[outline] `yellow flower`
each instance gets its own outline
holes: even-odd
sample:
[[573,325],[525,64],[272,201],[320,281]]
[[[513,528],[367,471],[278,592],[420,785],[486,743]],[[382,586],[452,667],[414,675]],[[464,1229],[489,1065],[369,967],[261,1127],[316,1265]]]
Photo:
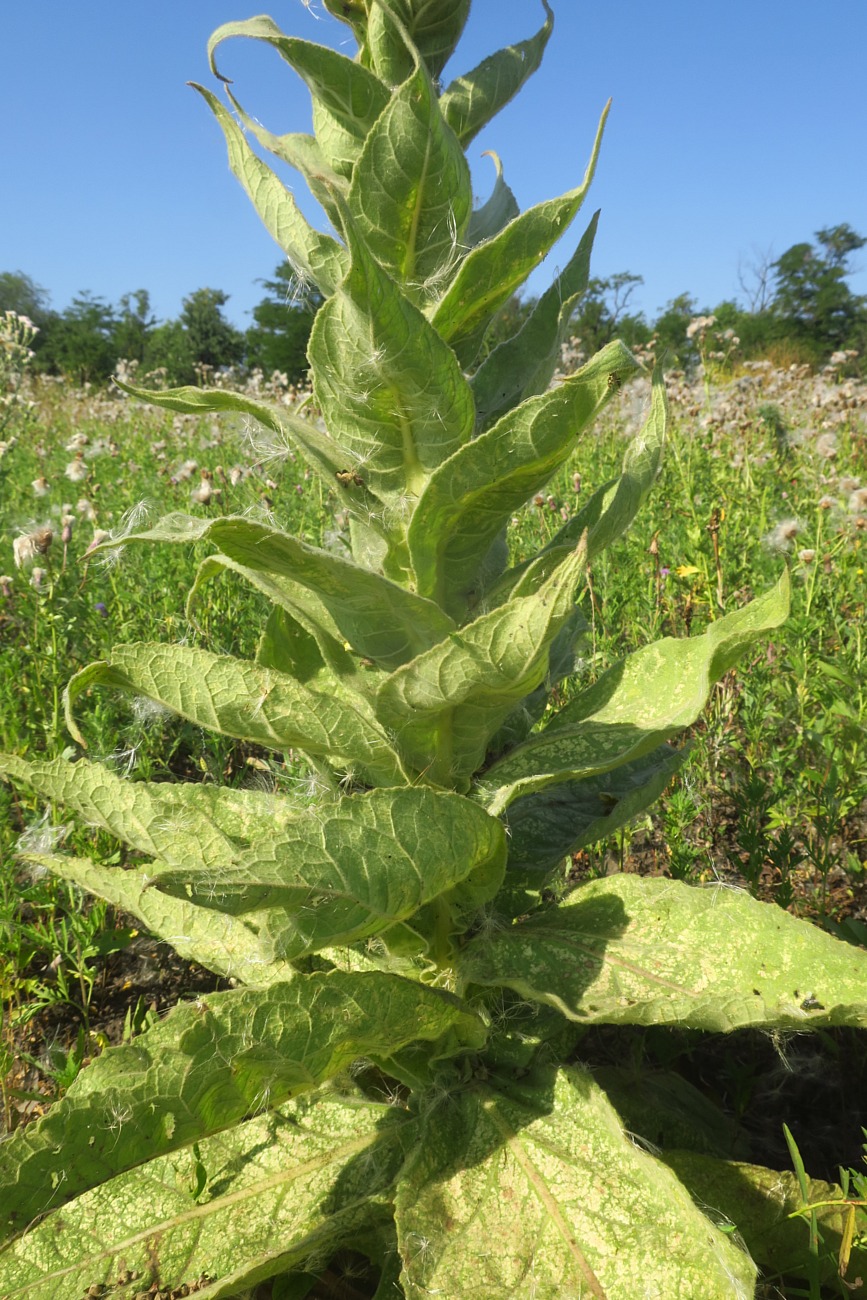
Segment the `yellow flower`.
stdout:
[[675,575],[682,578],[700,573],[700,569],[694,565],[681,565],[674,569]]

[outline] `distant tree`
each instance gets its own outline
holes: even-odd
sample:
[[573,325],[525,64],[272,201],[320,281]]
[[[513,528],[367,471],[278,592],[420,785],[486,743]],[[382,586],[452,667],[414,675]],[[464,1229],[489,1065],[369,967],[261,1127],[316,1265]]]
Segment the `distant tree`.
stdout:
[[217,369],[239,363],[244,357],[244,337],[223,315],[222,309],[228,301],[228,295],[220,289],[201,288],[183,299],[180,322],[187,335],[193,362]]
[[156,318],[150,315],[150,301],[148,292],[143,288],[121,296],[113,334],[113,345],[118,358],[137,361],[141,363],[144,359],[149,336],[156,324]]
[[687,331],[690,321],[700,313],[695,299],[689,293],[683,293],[669,301],[652,327],[657,340],[656,354],[668,368],[675,366],[687,368],[698,360],[698,349],[694,341],[688,338]]
[[11,311],[28,318],[41,328],[50,313],[48,305],[49,299],[47,291],[36,283],[31,277],[20,271],[0,273],[0,313]]
[[188,334],[180,320],[169,320],[154,327],[147,336],[139,373],[144,376],[156,371],[163,371],[165,384],[169,386],[179,386],[196,383],[193,354]]
[[84,291],[61,313],[53,315],[46,324],[42,346],[37,354],[39,368],[63,374],[79,384],[89,382],[104,383],[109,379],[115,368],[117,357],[113,341],[116,320],[113,310],[104,300]]
[[645,341],[651,333],[642,314],[628,312],[629,301],[635,290],[644,283],[642,276],[628,272],[620,272],[606,278],[592,277],[574,315],[571,330],[572,336],[579,341],[583,352],[589,357],[615,338],[620,338],[628,344]]
[[248,366],[260,368],[267,376],[276,370],[285,373],[291,382],[299,382],[308,370],[307,346],[315,314],[323,300],[317,290],[298,298],[295,275],[287,260],[276,267],[273,280],[259,280],[268,294],[253,310],[254,325],[246,331],[246,358]]
[[809,347],[817,361],[825,360],[832,351],[862,346],[867,330],[867,297],[855,295],[845,280],[852,273],[848,263],[852,253],[865,246],[867,240],[845,223],[815,232],[816,245],[805,241],[792,246],[773,264],[775,279],[771,310],[780,322],[786,335]]

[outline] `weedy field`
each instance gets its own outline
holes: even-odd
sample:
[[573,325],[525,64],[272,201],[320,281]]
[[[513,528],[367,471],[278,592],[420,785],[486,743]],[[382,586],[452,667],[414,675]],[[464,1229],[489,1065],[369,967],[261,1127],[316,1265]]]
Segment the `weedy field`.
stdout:
[[[630,532],[592,565],[584,607],[589,626],[577,684],[584,687],[622,655],[660,637],[694,635],[772,584],[786,562],[793,578],[792,615],[780,630],[718,684],[692,739],[694,755],[649,814],[573,856],[575,878],[637,872],[697,882],[720,881],[810,920],[852,944],[867,947],[867,774],[864,621],[867,532],[867,385],[841,377],[833,365],[818,375],[761,362],[667,379],[672,419],[660,480]],[[120,643],[154,639],[252,657],[267,614],[267,602],[227,570],[212,580],[185,611],[184,595],[195,549],[204,558],[207,546],[133,548],[90,556],[93,544],[175,510],[210,518],[248,513],[318,545],[342,551],[348,519],[345,492],[325,489],[274,438],[238,415],[196,417],[159,412],[119,393],[75,391],[61,383],[40,379],[8,411],[0,467],[0,749],[30,759],[59,756],[74,746],[63,717],[62,694],[70,676]],[[53,876],[22,868],[16,852],[54,849],[119,866],[138,856],[102,831],[73,822],[60,810],[0,783],[0,967],[4,1010],[0,1062],[4,1124],[14,1130],[41,1114],[106,1045],[129,1040],[181,999],[227,985],[149,938],[130,918]],[[784,1123],[812,1175],[838,1181],[840,1165],[862,1183],[861,1149],[867,1118],[867,1049],[852,1030],[827,1031],[807,1039],[744,1030],[710,1042],[685,1031],[603,1027],[589,1032],[579,1055],[600,1072],[625,1061],[689,1080],[727,1112],[732,1154],[780,1168],[792,1168]],[[89,755],[133,779],[196,781],[282,792],[301,806],[317,802],[322,777],[302,760],[200,730],[177,716],[102,690],[89,699],[84,726]],[[625,383],[588,440],[545,495],[531,500],[511,519],[509,538],[513,561],[537,551],[620,466],[626,441],[638,432],[649,403],[649,378]],[[252,388],[317,418],[308,398],[277,379]]]

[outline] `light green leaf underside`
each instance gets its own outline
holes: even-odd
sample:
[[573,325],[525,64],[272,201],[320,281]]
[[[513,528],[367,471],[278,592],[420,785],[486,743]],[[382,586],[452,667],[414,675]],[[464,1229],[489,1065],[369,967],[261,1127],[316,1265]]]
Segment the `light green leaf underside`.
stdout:
[[471,438],[475,421],[471,391],[452,352],[421,313],[371,255],[349,216],[345,220],[353,265],[339,290],[318,312],[307,348],[313,369],[316,398],[332,436],[340,441],[351,467],[389,508],[383,520],[386,529],[402,528],[430,473]]
[[439,642],[455,628],[453,622],[432,602],[336,554],[320,550],[274,528],[242,516],[207,521],[178,513],[166,516],[153,528],[111,540],[110,547],[137,541],[186,543],[207,539],[232,560],[246,568],[290,580],[309,589],[324,605],[341,634],[357,653],[393,669]]
[[544,681],[548,668],[549,648],[558,631],[573,614],[576,591],[586,569],[585,551],[579,546],[535,593],[511,602],[470,623],[425,654],[395,672],[381,685],[376,702],[378,716],[394,735],[400,750],[407,760],[420,768],[434,756],[432,779],[440,783],[468,779],[482,763],[489,742],[515,704]]
[[615,371],[625,378],[638,368],[634,357],[620,342],[613,342],[560,386],[525,402],[449,458],[431,478],[414,511],[407,536],[421,594],[432,596],[450,611],[461,611],[489,549],[512,514],[562,466],[575,448],[576,442],[612,395],[607,376]]
[[505,984],[525,997],[557,1007],[565,1016],[583,1023],[658,1024],[721,1032],[747,1026],[801,1030],[829,1025],[867,1026],[867,954],[770,905],[723,886],[691,887],[673,880],[620,875],[582,885],[559,907],[489,936],[472,940],[461,957],[460,970],[464,981],[489,985]]
[[216,117],[226,139],[230,168],[247,193],[266,228],[284,252],[300,278],[312,280],[324,294],[332,293],[346,270],[347,260],[346,252],[335,239],[312,228],[303,216],[294,198],[272,170],[250,148],[239,125],[222,103],[209,91],[196,83],[192,83]]
[[[9,1300],[65,1300],[90,1294],[88,1287],[104,1285],[112,1295],[117,1277],[129,1271],[137,1275],[137,1285],[119,1292],[126,1300],[155,1281],[177,1294],[208,1276],[212,1283],[197,1287],[195,1295],[211,1300],[236,1296],[246,1287],[329,1253],[350,1236],[373,1229],[388,1213],[378,1202],[396,1171],[404,1121],[391,1107],[325,1094],[289,1104],[198,1143],[198,1158],[189,1147],[158,1158],[84,1194],[35,1227],[0,1256],[0,1292]],[[197,1197],[197,1162],[206,1181]]]
[[433,1294],[470,1300],[634,1300],[641,1295],[727,1300],[752,1294],[756,1273],[751,1261],[705,1218],[670,1171],[626,1139],[614,1109],[586,1072],[566,1068],[543,1079],[523,1097],[480,1086],[433,1109],[398,1184],[396,1202],[399,1246],[404,1262],[403,1282],[407,1300],[423,1300]]
[[268,961],[263,955],[258,931],[242,918],[197,906],[188,901],[172,897],[153,888],[152,867],[129,868],[107,867],[88,859],[54,855],[27,855],[26,860],[78,885],[134,917],[155,937],[169,944],[184,960],[192,961],[217,974],[250,987],[262,987],[292,979],[296,972],[286,961]]
[[[674,1150],[662,1153],[661,1157],[699,1202],[735,1225],[754,1259],[767,1274],[809,1276],[809,1217],[788,1218],[804,1205],[797,1177],[793,1172],[775,1170],[740,1162],[719,1160],[690,1151]],[[837,1264],[844,1228],[846,1209],[828,1206],[815,1210],[822,1246],[814,1262],[821,1281],[834,1286],[838,1277]],[[846,1276],[848,1287],[858,1278],[867,1279],[867,1212],[862,1206],[855,1209],[855,1239]],[[810,1178],[810,1202],[843,1201],[840,1186]],[[855,1296],[863,1294],[862,1287],[851,1292]]]
[[560,348],[570,325],[574,310],[589,281],[590,258],[599,218],[597,210],[569,263],[535,304],[527,320],[517,334],[494,349],[471,378],[479,429],[485,429],[521,401],[546,389],[560,360]]
[[601,117],[590,161],[581,186],[556,199],[542,202],[521,214],[492,239],[470,251],[432,315],[433,324],[442,337],[454,347],[463,364],[469,364],[476,352],[483,332],[493,315],[524,282],[532,271],[541,263],[555,242],[563,235],[582,204],[592,180],[608,110],[607,105]]
[[503,825],[460,795],[416,788],[378,791],[350,797],[311,810],[215,867],[191,863],[172,868],[157,864],[153,882],[160,889],[231,914],[258,913],[269,936],[275,958],[292,959],[330,945],[350,943],[375,935],[406,919],[435,898],[478,876],[486,885],[479,903],[489,901],[502,881],[506,852]]
[[[17,1132],[0,1147],[0,1233],[7,1236],[21,1231],[35,1218],[119,1173],[234,1126],[259,1110],[274,1107],[345,1070],[359,1056],[395,1050],[421,1038],[432,1043],[451,1030],[469,1046],[480,1046],[486,1034],[480,1021],[456,999],[407,980],[379,972],[299,976],[287,984],[209,995],[205,1002],[181,1005],[131,1045],[107,1049],[81,1075],[43,1119]],[[56,1150],[64,1152],[63,1175],[57,1173]]]
[[496,171],[494,187],[488,200],[478,209],[472,213],[466,237],[467,243],[471,248],[493,237],[520,214],[520,209],[514,194],[504,180],[502,164],[500,158],[495,152],[489,150],[484,153],[492,158]]
[[451,82],[440,98],[440,109],[446,121],[465,148],[478,133],[519,91],[540,64],[553,27],[553,14],[546,0],[542,0],[547,16],[542,28],[531,38],[500,50],[486,59],[474,69]]
[[250,662],[192,647],[153,643],[114,646],[109,660],[89,665],[72,678],[64,694],[68,729],[80,743],[85,743],[72,716],[75,702],[85,688],[95,685],[109,686],[144,697],[209,730],[280,751],[296,747],[313,756],[330,758],[368,774],[372,784],[402,784],[405,779],[399,759],[361,697],[346,692],[335,679],[329,692],[312,692],[289,676]]
[[515,799],[556,782],[595,776],[641,757],[696,720],[714,683],[732,668],[747,647],[786,620],[789,604],[789,577],[785,570],[776,586],[746,606],[719,619],[701,636],[683,639],[665,638],[645,647],[604,672],[594,685],[582,692],[553,718],[546,728],[490,768],[485,777],[487,787],[500,786],[488,809],[498,814]]
[[428,74],[421,64],[397,90],[368,135],[353,174],[348,204],[370,253],[416,302],[428,300],[457,258],[472,210],[472,187],[469,168],[458,140],[444,121]]

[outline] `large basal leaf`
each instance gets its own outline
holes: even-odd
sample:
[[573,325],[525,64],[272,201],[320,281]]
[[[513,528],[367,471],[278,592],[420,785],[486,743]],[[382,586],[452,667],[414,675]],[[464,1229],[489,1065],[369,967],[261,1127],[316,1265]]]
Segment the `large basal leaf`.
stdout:
[[431,477],[411,518],[408,539],[419,591],[459,617],[465,613],[468,599],[488,552],[510,517],[563,465],[574,450],[577,438],[587,429],[613,393],[608,379],[612,372],[624,377],[634,373],[639,365],[621,342],[613,342],[600,351],[590,362],[556,388],[526,401],[449,458]]
[[695,1207],[686,1190],[663,1164],[633,1145],[623,1133],[617,1115],[589,1074],[573,1068],[537,1079],[537,1088],[505,1092],[480,1084],[431,1108],[423,1124],[420,1141],[398,1181],[396,1199],[399,1247],[404,1263],[402,1278],[407,1300],[426,1300],[432,1294],[471,1300],[560,1300],[566,1297],[630,1300],[642,1295],[725,1300],[752,1295],[756,1276],[752,1262]]
[[389,508],[382,521],[387,531],[403,531],[415,501],[433,470],[472,438],[475,410],[470,389],[451,350],[370,253],[348,215],[345,225],[353,262],[337,293],[318,312],[308,345],[316,398],[332,436],[340,442],[351,468]]
[[470,251],[432,315],[433,324],[442,337],[454,348],[462,364],[469,365],[477,353],[484,332],[493,316],[523,284],[529,275],[543,260],[555,242],[563,235],[583,203],[592,180],[608,110],[607,105],[601,117],[590,161],[581,186],[556,199],[542,202],[524,212],[492,239]]
[[462,954],[459,971],[464,982],[510,987],[525,997],[557,1007],[566,1016],[581,1023],[660,1024],[722,1032],[746,1026],[799,1030],[832,1025],[867,1027],[867,952],[841,941],[771,904],[761,903],[742,892],[723,886],[691,887],[677,881],[624,874],[583,884],[562,904],[497,932],[472,939]]
[[534,37],[503,49],[486,59],[474,69],[451,82],[440,98],[441,112],[463,146],[467,146],[478,133],[518,92],[539,66],[553,28],[554,15],[546,0],[542,0],[547,17],[544,24]]
[[386,1226],[388,1210],[381,1202],[399,1166],[402,1141],[406,1141],[407,1116],[393,1108],[330,1093],[292,1103],[119,1176],[55,1212],[0,1255],[0,1291],[6,1299],[65,1300],[91,1295],[115,1295],[116,1279],[133,1274],[134,1286],[116,1290],[126,1300],[157,1285],[166,1296],[193,1294],[209,1300],[239,1296],[243,1289],[296,1266],[327,1257],[348,1238]]
[[209,90],[195,83],[191,83],[211,109],[225,136],[231,169],[247,193],[266,228],[286,255],[299,278],[313,281],[324,294],[332,293],[345,272],[347,263],[346,251],[335,239],[312,228],[302,215],[294,198],[272,170],[250,148],[238,124],[226,108]]
[[661,370],[653,374],[649,414],[639,434],[630,441],[625,454],[620,477],[602,485],[576,515],[566,523],[537,555],[505,572],[485,593],[486,602],[497,605],[508,598],[533,592],[587,531],[588,564],[626,531],[642,506],[658,474],[668,425],[668,404]]
[[393,673],[380,687],[376,704],[377,713],[408,762],[428,769],[429,778],[438,784],[468,784],[470,775],[481,765],[489,742],[517,701],[530,693],[544,681],[548,668],[550,647],[559,630],[573,615],[576,590],[586,570],[585,549],[580,545],[533,595],[517,599],[466,625],[430,651]]
[[319,550],[280,530],[244,517],[227,517],[209,521],[177,513],[163,517],[153,528],[128,533],[105,544],[110,547],[138,541],[184,543],[208,539],[233,561],[251,570],[286,578],[310,590],[323,604],[340,633],[357,653],[392,670],[434,645],[454,630],[454,624],[434,603],[334,553]]
[[[41,1120],[13,1134],[0,1148],[0,1234],[10,1236],[27,1227],[32,1220],[119,1173],[223,1131],[262,1110],[268,1110],[344,1071],[359,1056],[395,1050],[420,1039],[433,1043],[454,1029],[469,1048],[483,1044],[485,1027],[457,998],[394,975],[335,973],[299,977],[263,990],[234,990],[178,1007],[130,1045],[108,1049],[81,1073],[65,1095]],[[56,1151],[63,1151],[62,1173],[58,1168]]]
[[154,889],[152,866],[125,869],[105,866],[88,859],[56,855],[26,854],[25,860],[79,886],[135,918],[155,937],[169,944],[184,960],[192,961],[217,974],[250,987],[262,987],[293,978],[296,972],[287,962],[268,960],[264,957],[258,931],[243,918],[197,906],[187,900],[175,898]]
[[296,746],[314,757],[326,757],[367,774],[372,784],[402,784],[405,779],[400,761],[362,699],[345,691],[336,680],[329,693],[311,691],[286,675],[252,662],[191,647],[152,643],[113,646],[110,660],[97,662],[76,673],[64,692],[67,726],[79,743],[86,744],[73,718],[74,702],[86,688],[99,684],[141,696],[209,730],[282,751]]
[[355,167],[348,202],[370,253],[415,301],[423,302],[433,296],[442,278],[446,276],[459,256],[472,208],[472,185],[468,165],[458,140],[443,119],[431,80],[421,63],[394,93],[390,102],[368,134],[361,155]]
[[[360,58],[371,65],[382,79],[392,84],[404,81],[414,69],[413,44],[426,65],[431,77],[437,78],[453,52],[465,25],[470,7],[470,0],[389,0],[388,6],[375,1],[367,4],[367,20]],[[389,15],[394,15],[398,20],[397,25]]]
[[[551,871],[581,847],[606,839],[655,803],[689,756],[689,746],[676,749],[662,744],[643,757],[623,764],[611,771],[579,780],[559,782],[512,802],[504,816],[509,835],[509,869],[537,874]],[[497,793],[486,786],[483,779],[477,795],[484,806],[497,800]]]
[[342,799],[303,814],[216,867],[193,861],[171,868],[158,864],[152,874],[154,886],[198,904],[234,914],[265,913],[265,923],[275,959],[293,959],[333,944],[347,944],[371,937],[410,917],[426,904],[463,883],[478,878],[486,883],[479,905],[492,899],[502,881],[507,849],[502,824],[459,795],[422,788],[382,790]]
[[517,798],[554,783],[595,776],[640,758],[696,720],[714,683],[732,668],[746,648],[785,620],[789,605],[789,577],[785,569],[777,585],[744,607],[717,620],[702,636],[682,639],[664,638],[643,648],[611,667],[553,718],[546,728],[492,766],[485,775],[487,788],[500,787],[488,804],[489,810],[498,814]]
[[493,349],[470,380],[476,406],[478,427],[482,431],[524,399],[545,391],[560,360],[560,348],[570,327],[575,308],[588,283],[591,254],[599,217],[597,210],[569,263],[535,304],[521,329],[512,337]]
[[674,1150],[661,1153],[661,1157],[699,1202],[735,1225],[752,1257],[767,1274],[808,1277],[814,1267],[821,1282],[839,1287],[837,1264],[850,1215],[850,1252],[844,1293],[863,1297],[867,1280],[867,1212],[863,1205],[846,1206],[840,1186],[810,1178],[810,1201],[819,1205],[815,1212],[822,1246],[817,1257],[811,1257],[809,1217],[791,1217],[804,1205],[796,1174],[741,1162],[720,1160],[691,1151]]

